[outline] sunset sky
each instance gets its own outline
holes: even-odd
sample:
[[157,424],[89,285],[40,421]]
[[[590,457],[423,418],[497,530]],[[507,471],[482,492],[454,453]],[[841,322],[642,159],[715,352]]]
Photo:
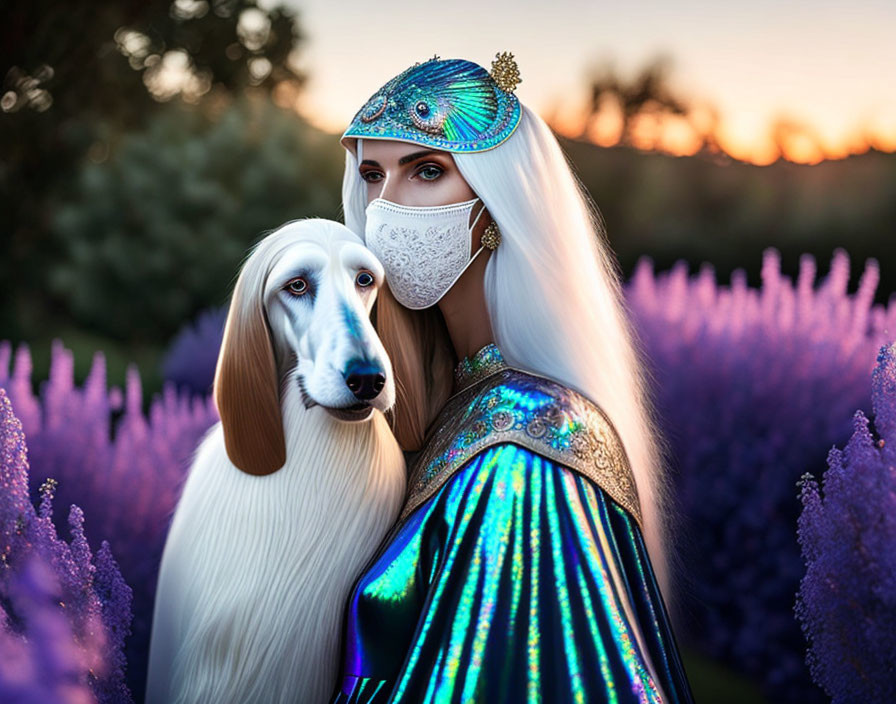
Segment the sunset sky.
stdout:
[[[437,54],[443,58],[468,58],[488,67],[496,51],[511,51],[516,56],[523,81],[516,91],[521,100],[572,132],[586,94],[588,68],[610,60],[623,76],[631,76],[661,52],[672,58],[671,86],[683,98],[714,106],[720,118],[719,139],[725,150],[736,156],[761,163],[771,160],[769,126],[777,118],[793,119],[816,134],[815,143],[799,152],[810,162],[819,144],[827,156],[841,156],[872,143],[886,150],[896,150],[896,3],[892,0],[858,0],[850,4],[828,0],[778,2],[759,0],[741,4],[700,0],[669,2],[642,0],[618,3],[573,0],[531,3],[507,0],[454,0],[449,3],[372,2],[319,0],[285,0],[299,10],[301,25],[308,36],[300,62],[311,77],[298,109],[316,124],[331,131],[341,131],[359,107],[382,83],[411,64]],[[687,152],[687,139],[682,138],[680,151]]]

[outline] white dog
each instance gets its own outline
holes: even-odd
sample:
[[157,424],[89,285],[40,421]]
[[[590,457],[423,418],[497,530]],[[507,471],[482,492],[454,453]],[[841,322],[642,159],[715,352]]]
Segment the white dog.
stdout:
[[146,701],[150,704],[325,702],[335,689],[344,609],[352,584],[397,517],[405,490],[405,461],[382,413],[393,405],[395,393],[390,362],[368,318],[384,273],[380,263],[346,227],[332,221],[310,219],[287,224],[260,242],[246,261],[235,286],[214,381],[214,398],[221,418],[200,443],[172,521],[160,567],[151,640]]

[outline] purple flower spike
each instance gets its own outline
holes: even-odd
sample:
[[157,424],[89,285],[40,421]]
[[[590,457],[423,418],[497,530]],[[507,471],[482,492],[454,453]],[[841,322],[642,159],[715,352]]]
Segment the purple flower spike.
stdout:
[[104,540],[96,557],[95,590],[102,604],[102,617],[109,640],[106,657],[107,677],[95,687],[99,701],[110,704],[130,702],[130,694],[125,680],[126,660],[124,652],[125,639],[131,633],[130,626],[132,619],[131,605],[134,596],[131,588],[126,584],[112,555],[108,542]]
[[878,439],[871,434],[867,417],[859,410],[854,416],[854,432],[844,452],[832,450],[824,476],[822,497],[817,481],[810,475],[804,477],[800,499],[803,505],[798,536],[807,568],[797,595],[795,610],[809,645],[807,660],[813,679],[828,693],[834,704],[896,701],[896,520],[896,465],[893,452],[896,442],[896,343],[881,348],[872,377],[872,402]]
[[0,496],[4,497],[0,505],[0,528],[4,537],[15,534],[16,522],[31,508],[28,489],[28,467],[27,448],[21,422],[15,417],[6,391],[0,387]]
[[892,463],[896,457],[896,443],[892,442],[896,435],[896,404],[892,403],[896,395],[896,366],[892,363],[896,352],[893,344],[882,349],[878,355],[877,366],[872,375],[872,406],[875,418],[875,425],[881,438],[889,438],[891,442],[882,444],[884,457]]

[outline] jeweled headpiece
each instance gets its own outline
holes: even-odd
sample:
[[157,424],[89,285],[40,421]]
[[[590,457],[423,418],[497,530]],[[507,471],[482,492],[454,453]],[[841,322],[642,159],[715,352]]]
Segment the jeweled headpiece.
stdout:
[[414,65],[392,79],[373,95],[355,116],[342,137],[343,145],[348,137],[406,141],[449,152],[468,153],[492,149],[506,140],[518,126],[521,116],[520,102],[512,92],[520,81],[518,69],[512,55],[506,52],[497,55],[490,72],[473,62],[457,59],[442,60],[437,57]]

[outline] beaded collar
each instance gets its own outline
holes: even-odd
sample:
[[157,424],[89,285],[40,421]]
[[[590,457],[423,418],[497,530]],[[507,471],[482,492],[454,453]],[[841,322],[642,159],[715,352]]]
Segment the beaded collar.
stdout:
[[454,373],[455,381],[455,393],[456,393],[497,372],[508,367],[498,347],[492,342],[483,347],[471,357],[465,357],[457,366]]

